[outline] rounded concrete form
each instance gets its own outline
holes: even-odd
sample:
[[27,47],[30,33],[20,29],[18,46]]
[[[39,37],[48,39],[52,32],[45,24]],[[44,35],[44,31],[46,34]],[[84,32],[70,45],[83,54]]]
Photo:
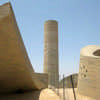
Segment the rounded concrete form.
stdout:
[[[73,88],[74,85],[74,88],[77,88],[78,78],[78,74],[76,73],[74,74],[72,74],[68,76],[61,80],[59,84],[59,88],[63,88],[63,83],[64,81],[65,88]],[[72,75],[72,79],[71,81],[71,77]],[[73,84],[73,86],[71,85]],[[72,82],[73,80],[73,83]]]
[[88,96],[96,99],[99,100],[100,98],[99,93],[100,95],[100,46],[92,45],[90,45],[86,47],[81,50],[80,59],[80,66],[79,70],[78,85],[78,91],[80,94]]
[[44,73],[48,73],[49,78],[48,76],[48,78],[49,82],[48,82],[50,89],[52,86],[57,87],[59,77],[57,76],[59,76],[58,69],[58,25],[57,21],[53,20],[49,20],[45,22],[44,25]]

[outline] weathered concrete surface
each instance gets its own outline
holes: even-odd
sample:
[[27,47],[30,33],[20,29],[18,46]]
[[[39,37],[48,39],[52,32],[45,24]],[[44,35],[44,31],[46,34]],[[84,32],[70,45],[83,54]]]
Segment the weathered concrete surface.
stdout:
[[60,100],[60,99],[56,94],[56,93],[49,89],[44,89],[44,90],[32,92],[28,92],[20,94],[10,94],[6,95],[8,94],[0,96],[0,100]]
[[58,85],[59,73],[58,69],[59,70],[58,54],[58,25],[57,21],[53,20],[49,20],[45,22],[44,25],[44,73],[48,73],[49,78],[48,76],[49,83],[48,81],[49,87],[50,89],[53,85],[53,87],[57,87]]
[[74,74],[70,75],[64,78],[65,79],[60,81],[59,86],[61,88],[63,88],[63,80],[64,82],[65,89],[66,88],[72,88],[72,84],[71,77],[72,75],[72,77],[74,88],[77,88],[78,78],[78,74]]
[[12,8],[10,3],[8,3],[1,6],[0,7],[0,93],[6,92],[10,92],[15,91],[19,89],[26,90],[35,89],[39,89],[47,87],[48,82],[46,74],[39,74],[34,73],[34,71],[30,62],[22,39],[16,22]]
[[[73,89],[71,88],[66,88],[65,91],[65,100],[75,100],[73,92]],[[82,95],[80,95],[77,90],[77,88],[73,88],[75,89],[76,100],[97,100],[92,98]],[[61,100],[63,100],[63,89],[61,87],[59,90],[59,93]]]
[[92,45],[90,45],[86,47],[81,50],[80,59],[80,67],[79,71],[78,86],[78,90],[80,94],[88,96],[97,99],[95,100],[100,100],[100,46]]

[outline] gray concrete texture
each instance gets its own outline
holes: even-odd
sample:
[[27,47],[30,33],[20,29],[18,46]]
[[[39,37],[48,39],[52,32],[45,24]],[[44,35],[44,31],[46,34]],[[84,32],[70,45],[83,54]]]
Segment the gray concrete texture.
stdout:
[[57,94],[53,91],[50,89],[43,89],[41,90],[31,91],[23,93],[17,94],[19,93],[13,94],[8,94],[0,95],[0,100],[61,100]]
[[36,89],[46,88],[48,84],[48,75],[46,74],[39,74],[34,71],[30,61],[26,50],[22,39],[18,28],[14,14],[10,3],[8,3],[1,6],[0,7],[0,93],[10,92],[14,92],[19,89],[25,91]]
[[45,22],[44,25],[44,73],[48,73],[49,78],[48,76],[49,83],[48,81],[49,87],[49,88],[53,87],[57,87],[58,86],[59,72],[59,68],[58,53],[58,22],[54,20],[49,20]]
[[[73,92],[73,89],[71,88],[65,88],[64,92],[65,90],[65,100],[71,100],[75,100]],[[96,100],[96,99],[82,95],[78,93],[77,88],[74,88],[76,99],[77,100]],[[63,88],[60,88],[59,91],[59,95],[61,99],[62,100],[64,100],[63,97]]]
[[90,46],[85,47],[81,50],[80,59],[80,66],[79,70],[78,85],[78,92],[83,95],[93,98],[97,99],[95,100],[100,100],[100,46],[92,45],[88,45]]

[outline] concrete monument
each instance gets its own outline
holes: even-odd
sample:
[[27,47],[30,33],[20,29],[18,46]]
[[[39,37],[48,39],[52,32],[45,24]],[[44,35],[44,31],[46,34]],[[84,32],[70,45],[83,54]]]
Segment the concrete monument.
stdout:
[[45,22],[44,25],[44,73],[48,73],[48,77],[49,75],[48,80],[49,80],[48,84],[49,88],[53,87],[57,87],[59,76],[59,72],[57,71],[59,71],[58,67],[59,69],[58,65],[59,67],[58,56],[58,25],[57,21],[53,20],[49,20]]
[[60,100],[60,99],[55,92],[49,89],[46,89],[48,85],[48,76],[47,74],[37,73],[34,71],[25,48],[24,44],[19,31],[15,18],[12,8],[11,4],[9,3],[7,3],[1,6],[0,7],[0,100],[56,100],[54,99]]
[[80,67],[79,71],[78,86],[78,92],[83,95],[93,98],[97,99],[95,100],[100,100],[100,46],[92,45],[90,45],[86,47],[81,50],[80,59]]
[[1,6],[0,7],[0,94],[3,93],[8,93],[15,92],[20,90],[21,91],[27,91],[37,89],[46,88],[48,85],[48,75],[46,74],[39,74],[34,71],[27,54],[24,44],[19,31],[15,18],[12,8],[10,3],[8,3]]

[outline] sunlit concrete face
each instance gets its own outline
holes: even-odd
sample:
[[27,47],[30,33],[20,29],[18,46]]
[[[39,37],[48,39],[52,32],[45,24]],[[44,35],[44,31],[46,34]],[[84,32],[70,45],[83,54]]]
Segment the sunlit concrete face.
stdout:
[[12,8],[10,4],[11,3],[7,3],[7,4],[0,6],[0,93],[11,92],[15,91],[19,89],[25,90],[40,89],[46,87],[47,87],[47,75],[45,74],[38,74],[34,73],[34,71],[30,62],[23,42],[18,28],[17,25],[13,12]]
[[78,92],[83,95],[93,98],[97,99],[95,100],[100,100],[100,46],[92,45],[90,45],[86,47],[81,50],[80,59],[80,66],[79,70],[78,85]]
[[58,68],[59,64],[58,66],[59,62],[58,64],[58,25],[57,21],[53,20],[49,20],[45,22],[44,25],[44,73],[48,73],[49,78],[48,76],[49,83],[48,81],[49,87],[50,89],[52,86],[57,87],[58,80],[59,76],[57,75],[59,75],[58,70],[59,70]]

